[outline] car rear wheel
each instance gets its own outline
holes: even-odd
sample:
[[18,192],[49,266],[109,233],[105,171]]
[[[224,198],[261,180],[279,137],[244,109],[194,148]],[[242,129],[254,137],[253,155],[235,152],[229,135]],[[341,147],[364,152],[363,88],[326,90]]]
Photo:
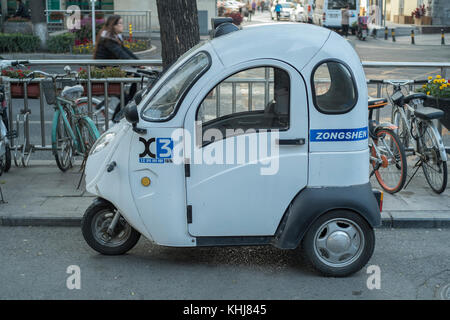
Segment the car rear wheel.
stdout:
[[313,265],[313,267],[326,276],[341,277],[347,276],[358,271],[366,265],[373,253],[375,245],[375,237],[373,228],[369,225],[365,219],[355,212],[344,210],[337,210],[325,214],[320,217],[312,224],[303,240],[302,245],[305,254]]

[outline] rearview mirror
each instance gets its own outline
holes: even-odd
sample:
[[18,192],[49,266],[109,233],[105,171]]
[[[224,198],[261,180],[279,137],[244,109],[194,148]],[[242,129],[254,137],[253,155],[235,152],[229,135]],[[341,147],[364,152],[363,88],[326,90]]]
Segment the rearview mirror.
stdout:
[[136,125],[139,121],[139,117],[137,109],[137,105],[135,103],[131,103],[127,105],[125,109],[125,117],[127,121],[134,125]]

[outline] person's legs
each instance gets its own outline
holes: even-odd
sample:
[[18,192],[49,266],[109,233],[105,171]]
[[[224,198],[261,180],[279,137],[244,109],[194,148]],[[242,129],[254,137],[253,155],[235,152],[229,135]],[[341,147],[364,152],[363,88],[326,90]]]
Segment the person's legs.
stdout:
[[342,25],[343,29],[343,34],[346,38],[348,37],[348,33],[349,25]]

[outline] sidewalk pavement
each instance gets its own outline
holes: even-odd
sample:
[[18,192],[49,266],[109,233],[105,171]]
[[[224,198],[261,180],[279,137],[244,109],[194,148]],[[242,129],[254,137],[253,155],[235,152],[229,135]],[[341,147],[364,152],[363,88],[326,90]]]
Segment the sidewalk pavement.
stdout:
[[[60,172],[53,160],[36,160],[31,162],[28,168],[11,167],[11,171],[0,176],[0,183],[6,203],[0,205],[0,225],[7,226],[80,226],[81,219],[85,211],[95,198],[84,190],[85,184],[84,179],[79,190],[76,189],[80,178],[79,165],[65,173]],[[408,187],[395,195],[384,193],[384,199],[382,217],[384,228],[450,228],[450,187],[441,195],[434,194],[427,184],[421,170]],[[379,188],[378,183],[374,179],[371,184],[375,188]]]

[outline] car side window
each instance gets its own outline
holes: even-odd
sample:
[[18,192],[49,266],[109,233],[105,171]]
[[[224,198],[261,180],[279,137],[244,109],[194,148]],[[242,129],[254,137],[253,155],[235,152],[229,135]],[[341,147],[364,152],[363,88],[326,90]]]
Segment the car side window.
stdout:
[[[271,67],[258,67],[239,72],[225,79],[209,92],[199,107],[196,114],[197,128],[197,133],[203,137],[204,132],[209,129],[215,129],[220,131],[223,137],[236,135],[240,132],[253,129],[257,131],[262,129],[269,130],[285,130],[289,129],[290,93],[290,78],[288,73],[282,69]],[[201,130],[199,125],[201,122]]]
[[348,68],[342,63],[335,61],[326,61],[317,66],[313,71],[312,80],[313,99],[315,107],[322,113],[331,114],[339,114],[348,112],[356,105],[357,99],[357,92],[354,79]]

